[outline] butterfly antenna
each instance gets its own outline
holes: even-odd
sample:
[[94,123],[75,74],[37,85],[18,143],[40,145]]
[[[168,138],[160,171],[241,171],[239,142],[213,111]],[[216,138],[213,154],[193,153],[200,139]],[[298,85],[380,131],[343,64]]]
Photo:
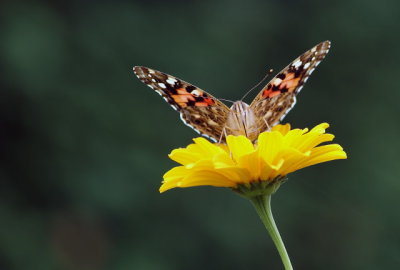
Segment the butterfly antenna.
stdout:
[[227,99],[219,98],[218,98],[218,100],[229,102],[233,104],[235,102]]
[[256,88],[260,86],[260,84],[264,82],[269,75],[272,74],[273,70],[274,69],[270,69],[267,73],[262,79],[260,82],[259,82],[247,92],[246,93],[241,99],[241,101],[251,92]]

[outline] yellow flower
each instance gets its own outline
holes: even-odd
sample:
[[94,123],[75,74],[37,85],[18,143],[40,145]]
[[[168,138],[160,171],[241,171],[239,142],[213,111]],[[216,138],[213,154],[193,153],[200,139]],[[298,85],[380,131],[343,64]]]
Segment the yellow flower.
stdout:
[[160,193],[176,187],[187,187],[209,185],[219,187],[229,187],[234,189],[241,185],[250,185],[256,183],[270,183],[277,179],[283,179],[287,174],[312,165],[338,159],[347,159],[346,154],[341,146],[336,144],[319,145],[322,143],[332,141],[335,135],[325,133],[325,129],[330,126],[326,123],[322,123],[310,130],[306,129],[290,129],[290,125],[276,125],[269,131],[260,134],[255,145],[246,136],[228,136],[226,145],[212,143],[203,138],[195,138],[194,143],[186,147],[173,150],[169,156],[173,160],[181,164],[165,173],[163,183],[160,189]]

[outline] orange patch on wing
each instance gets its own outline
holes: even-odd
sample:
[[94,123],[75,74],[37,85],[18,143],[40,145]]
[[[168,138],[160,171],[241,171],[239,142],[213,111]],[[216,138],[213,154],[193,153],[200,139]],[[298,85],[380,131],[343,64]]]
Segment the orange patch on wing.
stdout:
[[288,88],[288,92],[293,92],[295,88],[299,85],[300,78],[294,78],[296,79],[291,79],[287,80],[285,79],[281,84],[279,88],[280,89]]
[[215,101],[213,99],[209,98],[205,98],[204,101],[205,102],[209,105],[214,105],[215,103]]
[[262,96],[265,98],[269,97],[269,96],[272,91],[271,89],[265,89],[263,92]]
[[215,103],[216,102],[212,99],[210,98],[206,98],[202,101],[199,101],[195,103],[195,106],[204,107],[211,106],[209,105],[214,105]]
[[270,93],[269,96],[271,98],[280,94],[282,93],[279,91],[274,91]]
[[285,81],[291,80],[295,77],[295,73],[294,72],[290,72],[289,74],[288,72],[284,80]]
[[175,102],[180,103],[186,103],[190,101],[195,101],[195,98],[190,94],[181,94],[179,95],[171,95]]
[[272,91],[272,89],[267,89],[263,91],[263,97],[266,98],[270,98],[278,95],[282,92],[278,91]]
[[176,89],[178,95],[185,95],[190,94],[190,92],[189,94],[185,88],[178,88],[180,89]]
[[210,105],[206,102],[197,102],[196,101],[195,106],[202,107],[206,107]]
[[282,93],[280,90],[288,89],[287,90],[287,92],[293,92],[299,84],[300,78],[295,78],[295,73],[293,72],[289,72],[291,73],[287,73],[285,77],[279,84],[275,85],[275,87],[278,87],[279,90],[277,90],[273,91],[272,88],[273,88],[272,84],[267,88],[264,90],[262,96],[265,98],[271,98],[276,96]]

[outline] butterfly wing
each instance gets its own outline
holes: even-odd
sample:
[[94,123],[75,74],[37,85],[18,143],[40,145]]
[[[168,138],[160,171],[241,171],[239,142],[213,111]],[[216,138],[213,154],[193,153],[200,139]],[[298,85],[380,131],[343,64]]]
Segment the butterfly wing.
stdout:
[[260,131],[264,131],[280,122],[293,107],[296,101],[296,96],[300,91],[307,80],[316,67],[324,58],[328,52],[330,47],[330,41],[324,41],[315,46],[298,57],[274,77],[261,91],[250,105],[250,107],[254,112],[257,118],[257,124],[260,128]]
[[180,113],[182,121],[200,134],[210,138],[215,141],[219,141],[230,110],[226,105],[211,95],[195,86],[177,78],[167,74],[145,67],[137,66],[133,68],[134,72],[139,79],[153,89],[159,94],[176,110]]

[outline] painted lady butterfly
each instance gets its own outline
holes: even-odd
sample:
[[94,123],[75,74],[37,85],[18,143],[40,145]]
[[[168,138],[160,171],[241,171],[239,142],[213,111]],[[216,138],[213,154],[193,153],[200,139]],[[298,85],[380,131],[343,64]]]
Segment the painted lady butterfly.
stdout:
[[180,113],[182,121],[200,134],[218,142],[225,141],[226,135],[244,135],[254,142],[260,133],[268,130],[273,126],[279,123],[295,104],[297,95],[315,68],[326,55],[330,47],[330,40],[320,43],[297,58],[279,73],[263,88],[250,105],[242,101],[237,101],[229,108],[216,98],[195,86],[177,78],[149,68],[138,66],[134,67],[134,72],[139,79],[157,92],[176,110]]

